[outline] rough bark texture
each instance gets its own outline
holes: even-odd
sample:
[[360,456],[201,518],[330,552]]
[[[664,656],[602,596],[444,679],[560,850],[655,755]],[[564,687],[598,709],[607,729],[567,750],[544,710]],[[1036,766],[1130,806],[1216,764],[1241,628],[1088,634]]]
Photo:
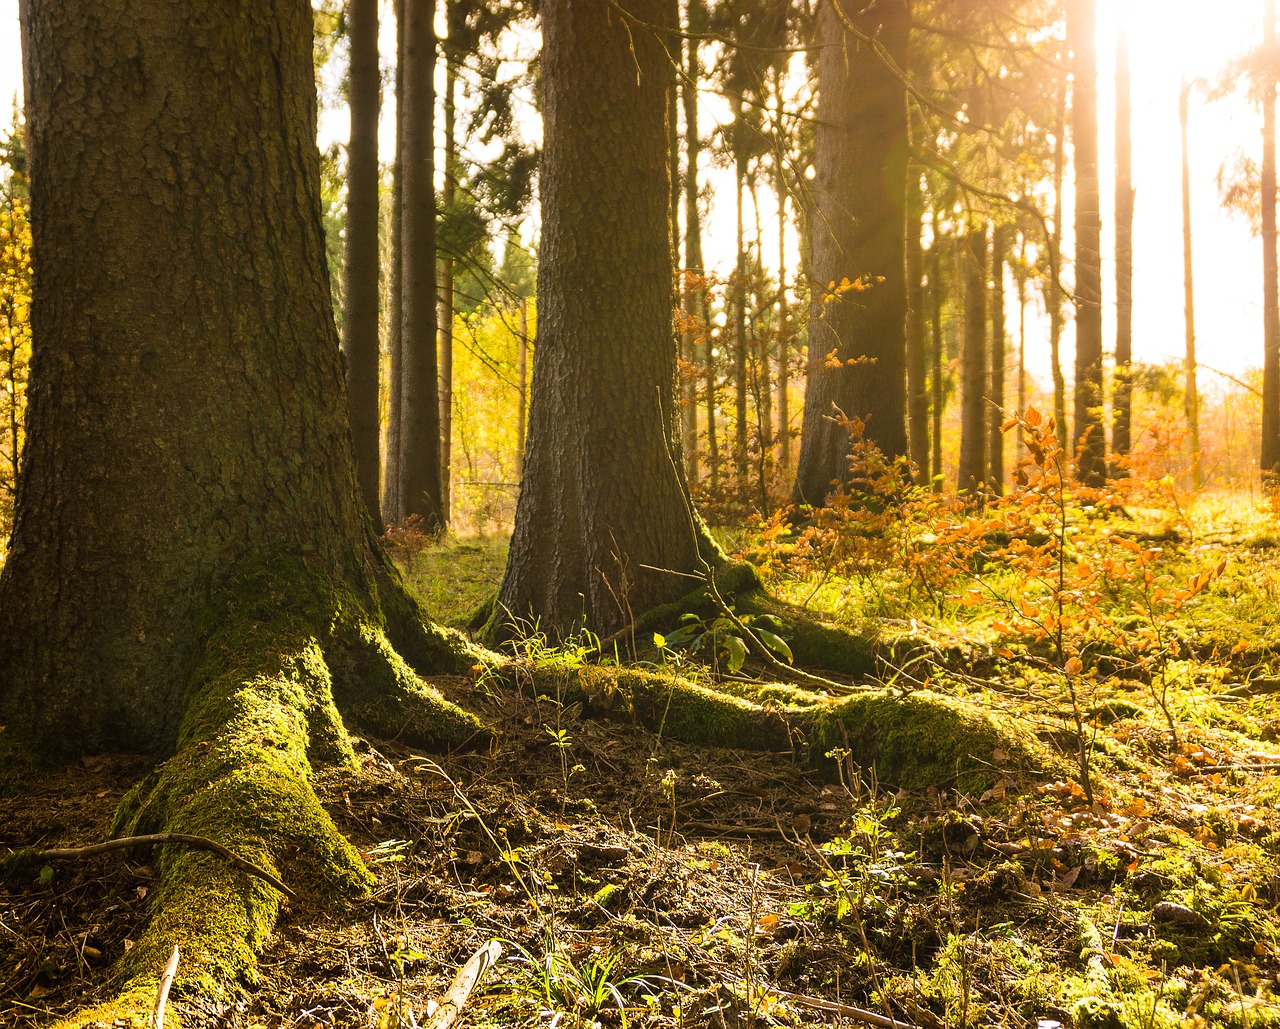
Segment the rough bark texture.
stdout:
[[1121,0],[1117,8],[1116,95],[1115,150],[1116,156],[1115,197],[1115,231],[1117,326],[1115,348],[1112,449],[1117,456],[1128,455],[1131,443],[1132,385],[1131,378],[1133,286],[1133,227],[1135,196],[1132,179],[1131,102],[1131,79],[1126,4]]
[[[337,705],[375,728],[410,726],[413,735],[458,745],[480,726],[423,684],[404,661],[458,671],[479,654],[456,637],[426,628],[376,544],[357,486],[324,251],[311,56],[312,14],[305,0],[235,5],[33,0],[22,7],[35,269],[29,458],[21,480],[12,549],[0,580],[0,713],[6,749],[24,745],[45,758],[112,749],[170,754],[121,804],[117,830],[191,832],[217,839],[270,870],[285,863],[317,893],[366,889],[370,874],[316,800],[308,780],[311,762],[354,762]],[[250,973],[254,952],[271,930],[279,899],[271,890],[190,852],[160,857],[151,920],[116,970],[121,998],[74,1019],[74,1024],[144,1024],[164,959],[176,939],[183,953],[173,1004],[198,995],[218,1004]]]
[[379,417],[379,294],[378,123],[380,83],[377,0],[348,0],[347,15],[350,55],[348,96],[350,111],[345,239],[343,332],[342,347],[346,362],[347,398],[360,490],[376,530],[381,531]]
[[1105,478],[1106,439],[1103,420],[1102,355],[1101,227],[1098,151],[1096,24],[1096,0],[1078,0],[1068,5],[1068,35],[1073,51],[1072,121],[1075,179],[1075,256],[1076,338],[1074,419],[1070,441],[1079,480],[1090,485],[1099,485]]
[[[1261,232],[1263,251],[1264,362],[1260,467],[1264,480],[1274,486],[1280,476],[1280,287],[1277,282],[1277,263],[1276,194],[1275,81],[1272,77],[1262,90],[1263,130],[1263,149],[1261,171]],[[1275,0],[1264,0],[1263,13],[1264,51],[1269,52],[1275,47]]]
[[402,155],[401,361],[402,365],[398,511],[385,514],[391,521],[418,515],[428,530],[443,528],[445,519],[441,495],[439,399],[438,394],[434,156],[434,4],[428,0],[405,0],[404,95],[404,147]]
[[[900,73],[886,64],[886,55],[903,68],[910,17],[906,0],[887,0],[860,12],[847,3],[840,14],[825,4],[820,15],[819,102],[815,144],[814,297],[810,329],[809,365],[795,494],[796,504],[822,506],[834,482],[848,479],[849,433],[832,419],[838,413],[867,420],[866,436],[891,458],[906,454],[906,354],[905,197],[908,143],[906,93]],[[829,284],[862,279],[869,288],[828,295]],[[875,39],[874,47],[846,29],[846,20],[855,24],[861,36]],[[828,367],[828,355],[834,352],[841,366]]]
[[702,537],[693,526],[680,448],[676,392],[676,345],[671,326],[672,270],[668,208],[666,43],[650,26],[664,23],[666,0],[633,0],[620,9],[591,0],[551,0],[542,6],[544,147],[541,177],[543,229],[539,273],[538,346],[535,352],[528,448],[508,565],[493,620],[494,634],[504,634],[512,620],[532,620],[547,634],[567,634],[583,624],[605,634],[625,625],[630,615],[683,594],[689,582],[670,572],[690,572]]
[[[439,363],[440,508],[444,524],[449,524],[452,508],[452,492],[451,469],[453,408],[453,330],[455,295],[455,262],[452,253],[442,257],[439,263],[440,277],[438,303]],[[460,35],[465,28],[465,6],[455,1],[447,4],[448,39],[443,47],[445,60],[444,135],[444,175],[442,209],[450,213],[455,203],[458,177],[458,158],[456,138],[456,93],[460,55],[456,51]]]
[[1193,487],[1198,490],[1202,484],[1200,452],[1196,349],[1191,207],[1188,135],[1190,85],[1184,81],[1180,94],[1181,164],[1184,287],[1184,410],[1187,421],[1191,454]]
[[961,441],[958,471],[958,490],[976,495],[986,479],[988,471],[985,455],[986,436],[985,397],[987,386],[987,267],[988,249],[985,225],[970,229],[966,236],[963,258],[964,282],[964,303],[963,346],[961,360]]
[[405,0],[394,0],[397,53],[395,75],[396,110],[395,117],[396,139],[392,175],[393,183],[390,234],[390,260],[388,276],[388,332],[389,374],[387,404],[388,414],[384,452],[382,494],[382,515],[385,522],[397,522],[403,519],[401,503],[400,472],[403,378],[402,317],[402,222],[404,147]]

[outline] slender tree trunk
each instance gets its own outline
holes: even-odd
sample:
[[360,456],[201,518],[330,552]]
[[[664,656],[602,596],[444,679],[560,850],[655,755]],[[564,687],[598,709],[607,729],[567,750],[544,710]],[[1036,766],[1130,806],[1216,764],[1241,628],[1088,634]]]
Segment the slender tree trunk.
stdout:
[[350,113],[344,267],[343,351],[346,363],[347,398],[361,492],[376,530],[381,532],[378,380],[379,376],[379,264],[378,145],[377,136],[380,86],[377,0],[348,0],[347,17],[350,52],[348,97]]
[[[439,262],[438,329],[439,347],[440,509],[444,526],[448,525],[451,517],[452,495],[453,352],[454,348],[453,329],[455,298],[455,275],[454,256],[446,253]],[[456,95],[459,56],[456,51],[466,9],[456,0],[446,0],[446,15],[449,31],[444,48],[445,77],[444,116],[444,174],[441,201],[444,212],[451,212],[456,202],[458,167],[456,136]]]
[[1064,327],[1062,287],[1061,283],[1064,206],[1064,186],[1066,159],[1066,115],[1067,87],[1064,81],[1059,92],[1055,124],[1055,141],[1053,159],[1053,231],[1048,242],[1049,274],[1046,296],[1050,319],[1050,352],[1051,370],[1054,392],[1054,417],[1056,429],[1066,448],[1070,450],[1069,425],[1066,417],[1065,384],[1061,358],[1061,341]]
[[[676,393],[677,349],[671,326],[671,266],[666,119],[669,35],[657,35],[667,16],[666,0],[620,0],[627,16],[597,0],[546,0],[542,3],[544,148],[540,178],[543,226],[539,270],[538,345],[535,351],[527,458],[510,553],[490,632],[510,634],[509,619],[527,619],[555,637],[584,626],[603,634],[620,629],[637,613],[684,595],[701,547],[712,561],[720,558],[692,512],[681,458]],[[581,245],[608,234],[609,246]]]
[[989,491],[998,496],[1003,495],[1005,477],[1003,424],[1005,417],[1005,388],[1006,334],[1004,277],[1011,229],[1006,225],[995,225],[992,234],[991,288],[991,337],[989,390],[985,407],[988,425],[987,457],[988,467],[987,482]]
[[[1017,281],[1019,312],[1019,339],[1017,393],[1017,413],[1020,418],[1026,414],[1028,404],[1026,362],[1027,320],[1027,238],[1025,232],[1020,237],[1021,253]],[[1017,459],[1020,463],[1023,456],[1024,441],[1022,425],[1020,421],[1017,430]]]
[[1103,421],[1102,356],[1101,231],[1098,154],[1096,29],[1096,0],[1076,0],[1068,6],[1068,37],[1073,49],[1072,120],[1076,195],[1075,206],[1075,261],[1076,329],[1075,393],[1072,450],[1075,454],[1077,479],[1088,485],[1100,485],[1105,479],[1106,438]]
[[924,258],[922,239],[924,202],[918,177],[909,175],[907,184],[906,253],[907,296],[906,359],[910,455],[920,477],[927,477],[929,469],[929,437],[928,428],[929,406],[927,375],[925,296],[924,291]]
[[[1278,295],[1277,274],[1275,119],[1275,77],[1268,76],[1262,90],[1263,127],[1263,147],[1261,177],[1261,231],[1263,250],[1264,363],[1260,468],[1265,481],[1273,486],[1280,477],[1280,299]],[[1275,0],[1263,0],[1264,48],[1269,54],[1275,47]]]
[[1132,386],[1131,382],[1132,336],[1133,227],[1135,194],[1132,182],[1131,105],[1129,42],[1127,4],[1121,0],[1117,6],[1116,100],[1115,149],[1116,156],[1115,207],[1116,300],[1117,314],[1113,408],[1113,452],[1120,457],[1127,456],[1131,448]]
[[404,117],[405,138],[402,208],[402,424],[400,470],[404,516],[418,515],[429,532],[441,529],[445,523],[441,492],[439,399],[438,395],[434,159],[434,4],[428,0],[405,0],[406,26]]
[[752,381],[759,455],[758,461],[762,501],[761,514],[767,513],[767,506],[765,483],[773,461],[773,400],[771,370],[772,364],[772,349],[769,334],[762,329],[761,319],[768,306],[764,297],[763,233],[760,215],[758,174],[754,172],[749,179],[749,189],[752,200],[755,232],[755,257],[752,273],[752,281],[755,286],[752,296],[752,313],[749,323],[749,331],[754,344],[755,374]]
[[961,444],[958,475],[958,490],[980,499],[988,472],[985,449],[987,431],[985,393],[987,385],[987,260],[989,251],[985,226],[976,225],[971,227],[965,238],[964,271],[964,327],[961,366],[962,387],[961,406]]
[[[681,53],[675,52],[672,56],[668,102],[668,149],[671,196],[670,212],[673,267],[681,268],[680,208],[683,195],[680,169],[681,147],[679,120],[682,105],[682,93],[697,89],[696,84],[682,83]],[[681,432],[686,477],[693,483],[697,477],[697,381],[695,370],[697,365],[696,334],[687,330],[681,336],[680,345],[682,366],[680,376]],[[675,284],[678,291],[676,301],[688,313],[689,288],[682,279]],[[674,0],[670,0],[669,14],[672,24],[679,25],[679,4]]]
[[933,223],[934,242],[930,252],[929,288],[932,340],[931,356],[932,360],[931,379],[932,394],[931,415],[931,447],[930,480],[934,492],[942,492],[945,486],[942,462],[942,420],[945,402],[945,349],[943,329],[943,306],[945,298],[942,267],[947,244],[939,234],[938,220],[935,212]]
[[[907,0],[885,0],[856,14],[847,13],[865,39],[846,31],[841,15],[825,5],[820,15],[819,102],[815,146],[814,294],[810,329],[809,364],[801,448],[794,494],[797,505],[824,505],[833,481],[848,481],[849,435],[833,418],[839,414],[865,421],[865,437],[891,459],[906,455],[906,323],[907,305],[905,237],[908,131],[905,89],[900,70],[905,64],[910,15]],[[827,283],[861,280],[865,289],[842,289],[828,296]]]
[[735,164],[736,258],[733,293],[733,340],[734,354],[735,424],[734,457],[738,491],[745,487],[747,479],[747,451],[748,447],[747,418],[748,389],[747,384],[747,276],[744,219],[744,200],[746,169],[746,159],[742,154],[743,143],[740,139],[742,119],[742,101],[739,99],[734,126],[735,150],[737,154]]
[[[789,395],[790,313],[787,293],[786,230],[787,192],[784,157],[781,152],[776,156],[775,181],[778,210],[778,323],[776,388],[777,392],[777,438],[779,442],[779,460],[783,474],[790,474],[791,455]],[[779,121],[781,128],[781,73],[779,73],[778,89]]]
[[1190,84],[1184,80],[1180,91],[1179,106],[1181,137],[1181,165],[1183,240],[1185,353],[1184,362],[1184,404],[1190,439],[1193,489],[1200,490],[1202,483],[1199,426],[1199,410],[1197,384],[1191,207],[1188,136]]
[[[686,136],[686,167],[684,187],[685,209],[685,267],[698,276],[705,276],[701,240],[701,213],[699,207],[699,164],[701,144],[698,128],[699,109],[698,90],[701,72],[697,34],[706,30],[707,15],[704,0],[688,0],[687,19],[689,37],[686,41],[686,64],[685,85],[682,95]],[[706,459],[712,493],[719,489],[719,451],[717,434],[714,344],[710,336],[705,287],[686,293],[686,315],[702,326],[704,349],[701,358],[707,427],[706,432]],[[698,354],[692,355],[697,363]]]
[[528,324],[528,300],[521,296],[519,303],[519,325],[517,381],[518,389],[517,428],[517,481],[523,481],[525,460],[527,423],[528,387],[528,357],[529,347]]
[[396,137],[393,170],[393,188],[390,233],[391,257],[389,275],[388,351],[389,355],[388,415],[385,447],[382,516],[386,523],[400,523],[405,517],[401,485],[401,464],[403,412],[403,321],[402,317],[403,277],[403,192],[405,126],[404,122],[405,14],[405,0],[394,0],[397,57],[395,75],[396,110],[395,119]]

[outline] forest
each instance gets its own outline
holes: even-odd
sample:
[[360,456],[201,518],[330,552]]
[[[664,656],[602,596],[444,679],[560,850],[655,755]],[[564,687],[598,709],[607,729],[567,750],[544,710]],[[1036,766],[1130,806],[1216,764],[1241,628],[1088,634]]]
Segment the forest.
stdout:
[[157,0],[20,0],[21,98],[0,138],[0,1027],[725,1029],[814,1025],[886,1029],[1280,1027],[1280,289],[1276,213],[1277,0],[1225,0],[1214,10],[1125,0],[309,0],[176,4]]

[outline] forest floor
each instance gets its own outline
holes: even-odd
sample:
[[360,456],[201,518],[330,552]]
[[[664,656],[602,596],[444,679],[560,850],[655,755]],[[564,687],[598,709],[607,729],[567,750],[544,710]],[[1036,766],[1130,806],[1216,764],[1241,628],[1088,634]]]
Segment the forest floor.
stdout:
[[[965,794],[946,781],[911,793],[837,753],[838,775],[824,778],[786,753],[740,753],[677,742],[621,722],[590,720],[557,699],[458,678],[438,685],[501,730],[491,752],[443,756],[420,754],[389,740],[359,740],[360,772],[322,772],[316,787],[336,823],[366,855],[379,880],[374,895],[340,911],[299,901],[286,911],[260,963],[260,978],[220,1020],[237,1028],[417,1025],[475,949],[496,938],[506,951],[465,1008],[470,1026],[683,1026],[907,1024],[927,1029],[984,1025],[1147,1029],[1184,1023],[1256,1029],[1280,1023],[1280,522],[1241,498],[1112,517],[1081,509],[1071,526],[1072,568],[1042,559],[1035,569],[987,555],[922,586],[932,566],[875,570],[848,557],[798,567],[770,549],[781,535],[766,528],[741,543],[770,568],[772,589],[863,632],[898,631],[916,650],[886,641],[881,683],[945,694],[977,709],[1001,712],[1035,730],[1045,761],[1028,764],[999,751],[971,756],[988,784]],[[143,926],[153,874],[146,852],[125,852],[0,878],[0,1026],[39,1026],[110,989],[109,968]],[[0,804],[0,848],[72,846],[106,838],[113,807],[145,768],[135,757],[97,756]],[[504,546],[489,540],[400,550],[407,576],[435,617],[459,619],[497,583]],[[1065,649],[1036,589],[1048,577],[1067,623]],[[946,545],[971,522],[930,518],[928,547]],[[652,653],[710,681],[688,653]]]

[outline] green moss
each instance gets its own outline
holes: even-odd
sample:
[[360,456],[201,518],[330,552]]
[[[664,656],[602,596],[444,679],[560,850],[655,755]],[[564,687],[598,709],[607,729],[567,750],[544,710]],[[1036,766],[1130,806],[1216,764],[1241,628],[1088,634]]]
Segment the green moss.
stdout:
[[990,786],[1000,774],[997,751],[1007,755],[1005,764],[1036,766],[1044,759],[1032,735],[992,712],[979,710],[954,699],[924,691],[902,696],[878,690],[828,703],[806,714],[813,760],[821,762],[832,749],[848,749],[853,761],[865,769],[875,768],[879,781],[909,789],[940,785],[964,791],[979,791]]

